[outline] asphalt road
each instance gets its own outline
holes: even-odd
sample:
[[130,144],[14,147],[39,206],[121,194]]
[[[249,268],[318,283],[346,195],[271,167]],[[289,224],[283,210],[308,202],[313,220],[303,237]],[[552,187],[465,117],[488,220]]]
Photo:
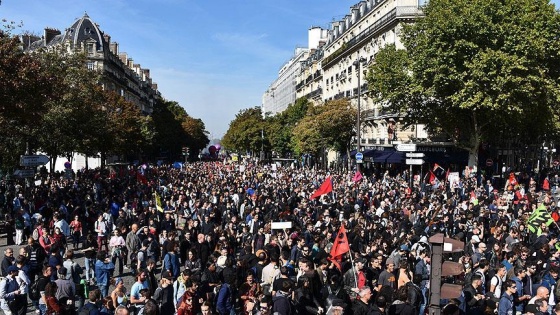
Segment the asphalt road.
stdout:
[[[14,256],[18,257],[17,256],[20,248],[25,246],[18,246],[14,245],[10,246],[7,246],[7,239],[5,234],[0,235],[0,255],[2,256],[0,259],[3,259],[4,255],[4,250],[7,248],[12,248],[14,251]],[[122,277],[128,292],[129,292],[132,285],[135,281],[131,274],[130,270],[124,269]],[[84,254],[80,251],[75,251],[74,261],[76,261],[80,266],[84,267]],[[34,309],[31,304],[31,302],[29,299],[27,314],[35,314]],[[114,289],[114,286],[110,286],[109,293]],[[115,270],[114,276],[118,276],[118,270]],[[69,248],[72,249],[74,245],[68,244]],[[1,311],[0,309],[0,314],[5,314]],[[85,278],[85,273],[83,277]]]

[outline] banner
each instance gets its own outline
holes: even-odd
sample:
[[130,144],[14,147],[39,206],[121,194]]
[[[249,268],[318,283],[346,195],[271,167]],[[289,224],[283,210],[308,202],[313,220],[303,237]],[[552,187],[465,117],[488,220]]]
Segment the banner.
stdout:
[[530,232],[535,233],[539,233],[541,224],[544,223],[548,226],[554,222],[553,218],[552,218],[544,204],[541,204],[531,215],[527,221],[527,227]]
[[332,192],[332,181],[330,176],[328,176],[318,190],[317,189],[310,198],[310,199],[314,199],[321,196],[326,194]]
[[164,211],[162,204],[161,198],[157,192],[154,192],[155,200],[156,207],[157,211],[161,212],[165,212]]

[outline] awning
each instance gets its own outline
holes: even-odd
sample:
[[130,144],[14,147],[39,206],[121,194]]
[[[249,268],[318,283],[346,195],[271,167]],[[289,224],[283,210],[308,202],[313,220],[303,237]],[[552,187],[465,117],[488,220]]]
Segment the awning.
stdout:
[[373,161],[377,163],[388,163],[395,164],[402,163],[405,156],[405,152],[393,151],[381,151],[381,153],[373,158]]

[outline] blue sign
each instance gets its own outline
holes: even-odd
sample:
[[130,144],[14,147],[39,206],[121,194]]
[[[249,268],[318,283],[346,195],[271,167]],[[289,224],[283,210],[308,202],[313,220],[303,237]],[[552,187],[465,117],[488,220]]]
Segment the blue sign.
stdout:
[[359,161],[363,160],[363,153],[359,152],[357,152],[355,156],[356,160],[360,160]]

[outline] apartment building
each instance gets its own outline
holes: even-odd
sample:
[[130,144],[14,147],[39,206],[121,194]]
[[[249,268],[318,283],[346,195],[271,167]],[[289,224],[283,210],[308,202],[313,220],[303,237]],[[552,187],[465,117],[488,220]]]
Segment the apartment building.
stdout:
[[88,69],[102,71],[102,85],[104,89],[116,92],[127,100],[137,105],[144,114],[148,115],[152,113],[155,100],[161,96],[156,83],[152,81],[149,69],[143,68],[124,52],[119,52],[119,44],[111,41],[111,37],[102,31],[99,26],[85,13],[84,16],[78,19],[62,33],[59,29],[45,28],[43,36],[23,35],[21,39],[25,50],[47,49],[63,45],[68,52],[82,52],[86,54]]

